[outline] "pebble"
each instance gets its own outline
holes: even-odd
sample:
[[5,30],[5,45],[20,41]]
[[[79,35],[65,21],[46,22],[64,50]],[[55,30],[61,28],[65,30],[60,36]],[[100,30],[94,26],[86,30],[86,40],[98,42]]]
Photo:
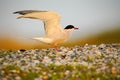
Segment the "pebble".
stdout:
[[20,76],[16,76],[15,79],[16,80],[22,80]]
[[[40,50],[38,49],[30,50],[26,50],[22,49],[17,51],[10,51],[8,55],[7,51],[3,51],[5,50],[0,51],[4,54],[0,54],[0,75],[4,75],[5,73],[5,71],[3,70],[6,66],[13,65],[20,67],[20,69],[27,72],[31,71],[35,72],[34,71],[38,72],[42,69],[38,68],[39,64],[41,64],[47,66],[51,64],[58,65],[56,66],[63,65],[77,65],[86,66],[90,68],[96,68],[96,72],[100,73],[101,72],[112,72],[110,73],[115,74],[120,73],[120,44],[106,44],[94,45],[90,45],[86,44],[85,46],[77,46],[70,48],[60,47],[60,52],[54,51],[56,50],[52,48],[48,49],[44,49]],[[49,78],[49,77],[46,72],[46,74],[42,77],[37,78],[34,80],[48,80]],[[9,78],[9,76],[8,76],[0,78],[3,80],[5,80]],[[21,80],[21,79],[18,75],[17,77],[16,75],[15,80]],[[68,75],[70,72],[68,69],[65,73],[65,75]],[[16,70],[11,70],[10,72],[14,73],[18,72]],[[25,77],[26,75],[28,75],[23,73]],[[94,78],[91,79],[94,80]],[[99,79],[100,78],[96,79],[99,80]],[[110,67],[112,68],[109,68]]]

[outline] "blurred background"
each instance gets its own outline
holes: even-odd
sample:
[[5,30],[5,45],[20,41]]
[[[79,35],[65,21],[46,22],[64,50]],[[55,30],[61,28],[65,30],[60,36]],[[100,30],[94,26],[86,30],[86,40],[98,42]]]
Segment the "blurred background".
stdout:
[[79,45],[92,44],[96,44],[107,43],[105,44],[114,43],[120,43],[120,0],[0,0],[0,49],[29,49],[40,48],[38,49],[44,48],[53,47],[39,42],[40,41],[32,40],[33,37],[41,37],[45,35],[44,26],[43,28],[43,23],[40,21],[29,19],[15,19],[20,15],[14,14],[13,13],[13,12],[21,10],[41,10],[52,11],[58,13],[62,16],[62,27],[64,28],[66,25],[71,24],[79,28],[79,30],[75,31],[72,36],[70,40],[66,43],[65,44],[61,44],[61,46],[70,46]]

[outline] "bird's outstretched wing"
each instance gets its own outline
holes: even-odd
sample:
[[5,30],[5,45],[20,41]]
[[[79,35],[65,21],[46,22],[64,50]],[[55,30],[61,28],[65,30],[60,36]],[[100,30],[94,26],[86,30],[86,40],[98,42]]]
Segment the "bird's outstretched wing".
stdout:
[[48,37],[52,38],[57,36],[61,36],[61,35],[63,32],[63,30],[60,23],[61,23],[61,19],[60,15],[57,14],[57,13],[46,11],[31,10],[25,10],[21,11],[14,12],[15,15],[17,13],[23,15],[18,17],[19,18],[28,18],[42,20],[44,23],[45,28],[46,32],[46,37]]

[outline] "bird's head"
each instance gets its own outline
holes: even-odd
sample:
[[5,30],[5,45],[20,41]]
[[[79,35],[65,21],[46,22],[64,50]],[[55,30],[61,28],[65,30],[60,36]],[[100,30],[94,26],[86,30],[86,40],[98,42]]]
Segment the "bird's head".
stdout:
[[71,31],[75,30],[78,30],[80,28],[75,27],[72,25],[68,25],[63,29],[68,30],[73,30]]

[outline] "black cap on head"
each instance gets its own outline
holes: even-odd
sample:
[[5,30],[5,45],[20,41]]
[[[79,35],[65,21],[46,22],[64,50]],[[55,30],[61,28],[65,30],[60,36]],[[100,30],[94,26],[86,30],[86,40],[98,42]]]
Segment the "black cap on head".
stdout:
[[75,27],[72,25],[68,25],[63,29],[71,29]]

